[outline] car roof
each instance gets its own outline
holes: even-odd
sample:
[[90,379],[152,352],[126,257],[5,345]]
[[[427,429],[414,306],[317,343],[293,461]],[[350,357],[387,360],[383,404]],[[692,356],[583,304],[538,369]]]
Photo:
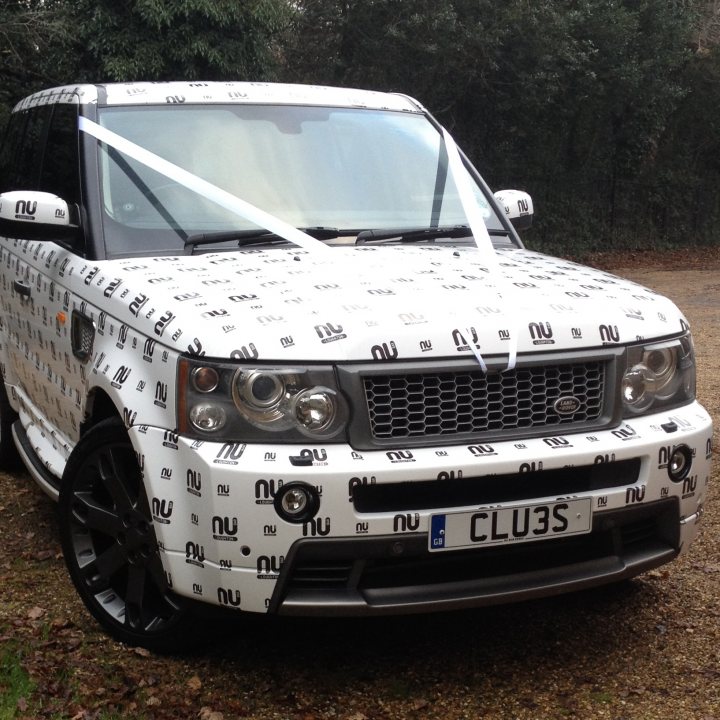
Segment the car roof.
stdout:
[[390,110],[410,112],[423,112],[421,104],[406,95],[355,89],[292,84],[244,82],[137,82],[139,83],[82,84],[52,88],[33,94],[17,104],[13,111],[19,111],[42,105],[61,103],[106,106],[153,105],[173,103],[194,104],[236,103],[267,104],[309,105]]

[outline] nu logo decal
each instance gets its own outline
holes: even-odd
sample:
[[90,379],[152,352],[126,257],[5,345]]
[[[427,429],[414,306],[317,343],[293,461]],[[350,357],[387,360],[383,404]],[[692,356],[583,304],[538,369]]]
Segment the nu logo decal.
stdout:
[[315,325],[314,328],[322,343],[327,343],[346,338],[347,336],[343,331],[343,325],[334,325],[330,323],[324,323],[326,324]]
[[276,492],[283,484],[283,480],[281,479],[277,481],[274,479],[267,480],[263,479],[259,479],[255,484],[255,500],[256,504],[272,504]]
[[186,543],[186,562],[202,566],[205,558],[204,547],[196,543],[190,541]]
[[407,513],[403,514],[396,514],[393,519],[393,533],[401,532],[414,531],[419,528],[420,521],[420,517],[418,513],[410,514],[412,513]]
[[323,518],[317,517],[308,521],[303,524],[303,536],[326,536],[329,534],[331,526],[330,522],[330,518]]
[[37,208],[37,202],[34,201],[18,200],[15,207],[16,219],[35,219],[34,215],[35,215]]
[[219,587],[217,591],[218,602],[224,605],[228,605],[232,607],[239,607],[241,603],[241,595],[239,589],[234,591]]
[[619,342],[619,331],[617,326],[615,325],[612,326],[603,324],[599,326],[599,332],[601,340],[605,343],[615,343]]
[[153,520],[163,524],[169,524],[173,509],[173,501],[161,500],[158,498],[152,498],[152,512]]
[[386,455],[391,462],[414,462],[414,457],[411,451],[404,450],[398,451],[390,451],[386,452]]
[[382,360],[397,359],[398,353],[395,342],[391,340],[389,344],[385,343],[379,344],[372,346],[371,351],[372,358],[375,360]]
[[627,488],[626,493],[626,504],[629,504],[641,502],[645,499],[646,488],[643,484],[643,486],[635,486]]
[[257,560],[257,578],[263,578],[270,577],[278,574],[284,561],[284,556],[259,556]]
[[555,340],[552,340],[553,332],[549,322],[533,322],[528,325],[531,338],[533,339],[533,344],[553,344]]
[[124,366],[120,366],[116,372],[111,383],[112,386],[116,388],[121,388],[122,386],[127,380],[131,371],[131,369]]
[[238,525],[237,518],[233,518],[214,516],[212,520],[213,538],[217,540],[237,541]]

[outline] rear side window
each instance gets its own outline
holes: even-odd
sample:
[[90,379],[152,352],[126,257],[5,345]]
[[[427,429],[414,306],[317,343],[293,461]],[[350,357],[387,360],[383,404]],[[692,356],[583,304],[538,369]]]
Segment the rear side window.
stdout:
[[80,203],[79,160],[77,128],[78,107],[72,104],[58,104],[44,106],[12,114],[0,152],[0,192],[15,190],[40,190],[56,194],[70,203]]
[[0,160],[0,191],[21,190],[37,190],[39,185],[43,151],[48,124],[52,111],[52,106],[47,105],[16,113],[12,116]]
[[18,154],[26,120],[26,116],[15,112],[10,118],[5,134],[2,146],[0,149],[0,193],[12,189],[13,177],[16,171],[16,158]]
[[55,194],[64,199],[69,203],[80,203],[79,174],[79,158],[77,125],[78,109],[76,105],[64,104],[58,104],[54,106],[42,163],[42,169],[38,189]]

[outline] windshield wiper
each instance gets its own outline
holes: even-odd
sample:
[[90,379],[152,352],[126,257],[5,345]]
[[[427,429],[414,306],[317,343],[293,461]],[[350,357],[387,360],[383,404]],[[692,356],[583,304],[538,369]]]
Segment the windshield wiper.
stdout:
[[394,240],[402,242],[419,242],[441,238],[455,238],[470,237],[472,233],[468,225],[457,225],[423,228],[399,228],[364,230],[357,235],[355,244],[357,245],[388,240]]
[[[264,229],[252,229],[248,230],[227,231],[193,234],[184,241],[184,249],[191,248],[191,255],[194,251],[194,248],[198,246],[234,241],[238,247],[255,244],[260,244],[280,242],[288,242],[284,237]],[[317,240],[334,239],[345,233],[337,228],[325,227],[307,227],[298,229]]]

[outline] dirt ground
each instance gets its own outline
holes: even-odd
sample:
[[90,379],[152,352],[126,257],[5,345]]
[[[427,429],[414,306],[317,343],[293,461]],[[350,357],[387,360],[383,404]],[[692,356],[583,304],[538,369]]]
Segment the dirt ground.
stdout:
[[[315,620],[248,617],[212,645],[192,655],[162,657],[116,644],[100,632],[73,592],[62,562],[53,505],[23,472],[0,476],[0,669],[16,657],[36,685],[15,707],[16,718],[156,718],[338,720],[542,718],[720,720],[720,511],[716,431],[716,469],[700,537],[685,558],[624,584],[563,597],[474,611],[372,620]],[[720,251],[686,251],[674,253],[593,257],[592,263],[671,296],[688,316],[694,333],[699,367],[699,397],[720,425]]]

